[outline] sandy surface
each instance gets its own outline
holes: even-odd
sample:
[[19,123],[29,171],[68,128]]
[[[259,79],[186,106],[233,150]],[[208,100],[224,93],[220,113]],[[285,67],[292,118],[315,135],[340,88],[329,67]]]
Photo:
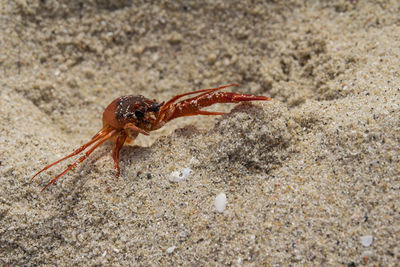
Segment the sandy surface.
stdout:
[[[394,266],[400,259],[400,20],[399,1],[305,1],[242,1],[240,5],[222,1],[193,4],[182,1],[154,5],[125,0],[113,1],[77,1],[1,0],[0,11],[0,265],[139,265],[260,266],[317,265],[346,266],[371,265]],[[220,86],[234,82],[241,83],[232,91],[270,96],[276,100],[250,105],[217,105],[212,110],[233,111],[222,117],[195,117],[176,120],[148,137],[138,139],[135,146],[126,146],[121,153],[121,178],[116,182],[110,151],[112,143],[103,144],[88,160],[43,193],[39,189],[71,162],[64,163],[38,177],[39,184],[28,182],[35,171],[63,156],[90,139],[101,127],[101,115],[105,107],[116,97],[127,94],[140,94],[163,101],[177,94],[197,89]],[[228,200],[222,214],[214,206],[215,196],[224,192]],[[170,177],[186,169],[192,170],[182,182],[171,182]]]

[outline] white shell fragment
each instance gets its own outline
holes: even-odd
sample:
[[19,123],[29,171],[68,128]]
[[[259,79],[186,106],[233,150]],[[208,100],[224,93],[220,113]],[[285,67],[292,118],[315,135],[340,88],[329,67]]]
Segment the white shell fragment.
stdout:
[[166,253],[169,254],[173,253],[176,248],[176,246],[172,246],[166,249]]
[[372,244],[373,238],[371,235],[368,235],[360,237],[360,240],[363,246],[366,247],[370,246]]
[[217,195],[214,201],[214,204],[218,212],[222,213],[224,210],[226,206],[227,201],[225,193],[221,193]]
[[184,168],[179,171],[175,171],[170,174],[169,179],[172,182],[179,182],[184,180],[189,176],[192,171],[192,169],[188,168]]

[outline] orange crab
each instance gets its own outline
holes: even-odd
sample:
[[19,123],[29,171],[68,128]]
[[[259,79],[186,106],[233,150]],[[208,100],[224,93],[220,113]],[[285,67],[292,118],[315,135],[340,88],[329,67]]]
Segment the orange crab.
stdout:
[[[175,96],[165,103],[158,104],[156,100],[151,100],[139,95],[130,95],[119,97],[110,103],[103,113],[103,128],[87,143],[83,145],[70,154],[59,160],[46,166],[35,174],[31,179],[31,181],[40,173],[57,164],[73,156],[77,155],[92,145],[92,147],[61,173],[51,180],[42,190],[42,192],[66,173],[83,161],[97,148],[106,141],[110,139],[114,141],[112,155],[116,171],[116,179],[120,176],[119,158],[119,154],[123,145],[132,141],[140,134],[149,135],[149,132],[159,129],[168,122],[178,117],[200,115],[221,115],[226,114],[221,112],[214,112],[199,110],[202,108],[218,103],[236,103],[246,101],[267,101],[272,99],[268,97],[244,94],[239,94],[231,92],[216,92],[222,89],[233,86],[238,86],[238,84],[232,84],[215,88],[199,90]],[[197,94],[199,95],[176,102],[181,97]]]

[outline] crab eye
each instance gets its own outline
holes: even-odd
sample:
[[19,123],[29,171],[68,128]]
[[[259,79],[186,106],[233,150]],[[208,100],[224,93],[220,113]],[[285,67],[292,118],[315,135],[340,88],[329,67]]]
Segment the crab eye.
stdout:
[[144,116],[144,112],[140,110],[135,110],[135,116],[138,118],[143,118]]
[[160,107],[161,106],[156,103],[155,103],[151,105],[148,110],[154,112],[158,112],[160,108]]

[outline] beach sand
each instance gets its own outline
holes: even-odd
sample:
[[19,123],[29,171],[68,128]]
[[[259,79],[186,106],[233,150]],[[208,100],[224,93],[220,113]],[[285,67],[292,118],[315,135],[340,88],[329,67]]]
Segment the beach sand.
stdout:
[[[0,6],[0,264],[12,266],[48,265],[199,266],[299,266],[304,265],[349,266],[370,265],[393,266],[400,261],[400,6],[399,1],[239,1],[196,2],[176,1],[149,4],[145,1],[77,1],[1,0]],[[31,183],[30,178],[37,171],[88,141],[102,126],[101,113],[111,101],[122,95],[139,94],[161,102],[182,93],[231,83],[241,84],[226,91],[271,96],[273,101],[244,104],[219,104],[207,109],[229,113],[222,116],[200,116],[176,119],[150,136],[140,136],[134,145],[124,147],[120,157],[121,177],[115,180],[110,141],[103,145],[84,162],[42,193],[40,189],[73,161],[68,161],[46,171]],[[213,202],[221,192],[226,195],[226,207],[219,213]]]

